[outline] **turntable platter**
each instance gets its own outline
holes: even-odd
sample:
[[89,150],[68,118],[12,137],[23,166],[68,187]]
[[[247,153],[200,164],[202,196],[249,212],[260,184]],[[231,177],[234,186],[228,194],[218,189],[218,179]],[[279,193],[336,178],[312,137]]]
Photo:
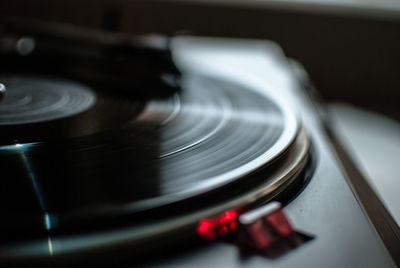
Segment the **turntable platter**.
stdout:
[[[212,194],[243,180],[249,180],[248,176],[276,162],[294,142],[298,135],[299,125],[295,117],[289,109],[270,96],[240,85],[215,78],[196,75],[185,75],[182,92],[167,100],[154,100],[147,103],[143,111],[131,123],[112,130],[100,131],[93,134],[68,138],[54,141],[22,143],[0,147],[0,161],[9,167],[2,182],[1,207],[9,217],[5,224],[19,230],[21,225],[31,233],[36,230],[80,228],[93,220],[98,225],[106,225],[109,220],[124,216],[137,220],[144,212],[207,197],[197,205],[205,205],[212,200],[221,199],[225,195]],[[48,224],[43,225],[43,214]]]

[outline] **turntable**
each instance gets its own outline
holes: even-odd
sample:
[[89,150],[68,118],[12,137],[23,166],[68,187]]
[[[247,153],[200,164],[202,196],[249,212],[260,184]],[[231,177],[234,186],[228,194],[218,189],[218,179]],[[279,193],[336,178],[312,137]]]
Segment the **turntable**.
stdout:
[[[101,34],[94,36],[58,30],[49,34],[48,29],[24,32],[17,28],[3,26],[1,40],[2,50],[0,119],[1,207],[3,214],[1,223],[0,262],[9,265],[45,264],[58,265],[83,265],[107,262],[128,265],[205,266],[364,267],[391,267],[398,263],[399,243],[393,223],[376,197],[358,175],[345,153],[327,130],[328,121],[321,106],[310,93],[309,80],[300,65],[286,59],[277,45],[266,41],[233,40],[192,37],[175,37],[167,44],[172,52],[146,39],[151,48],[136,40]],[[255,234],[253,223],[263,221]],[[274,237],[270,245],[265,241],[271,233]]]

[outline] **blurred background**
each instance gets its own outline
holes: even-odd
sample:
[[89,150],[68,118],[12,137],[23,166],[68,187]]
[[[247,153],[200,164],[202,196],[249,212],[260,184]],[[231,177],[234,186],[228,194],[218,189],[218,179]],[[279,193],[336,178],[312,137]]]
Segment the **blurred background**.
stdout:
[[41,0],[31,1],[13,0],[2,4],[0,8],[0,16],[14,16],[26,19],[38,19],[72,24],[96,29],[135,34],[159,33],[169,35],[180,33],[187,33],[195,35],[263,39],[273,40],[282,47],[287,56],[298,61],[304,66],[317,90],[324,98],[334,120],[335,130],[360,168],[399,224],[400,220],[400,126],[400,77],[399,73],[400,55],[400,1],[396,0],[175,0],[154,1],[114,0],[78,0],[60,1]]

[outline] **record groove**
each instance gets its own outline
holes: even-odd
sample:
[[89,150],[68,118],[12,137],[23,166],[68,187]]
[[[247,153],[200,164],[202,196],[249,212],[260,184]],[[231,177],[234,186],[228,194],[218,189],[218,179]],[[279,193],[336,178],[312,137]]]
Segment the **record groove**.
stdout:
[[[2,189],[22,187],[20,193],[35,192],[32,196],[41,195],[42,205],[36,208],[24,203],[34,202],[18,194],[5,192],[1,200],[16,200],[14,205],[4,207],[10,214],[30,212],[25,215],[46,213],[60,225],[77,224],[98,217],[114,217],[120,214],[130,214],[194,198],[237,181],[246,179],[246,175],[270,164],[286,151],[296,138],[299,126],[292,112],[266,92],[262,93],[240,85],[211,77],[192,75],[186,75],[183,80],[183,91],[169,100],[156,100],[149,102],[137,118],[112,130],[102,131],[89,135],[79,136],[57,141],[39,142],[21,146],[14,145],[2,146],[0,152],[0,161],[16,170],[18,174],[5,174]],[[35,188],[30,182],[33,174],[35,178]],[[29,174],[24,172],[29,164]]]

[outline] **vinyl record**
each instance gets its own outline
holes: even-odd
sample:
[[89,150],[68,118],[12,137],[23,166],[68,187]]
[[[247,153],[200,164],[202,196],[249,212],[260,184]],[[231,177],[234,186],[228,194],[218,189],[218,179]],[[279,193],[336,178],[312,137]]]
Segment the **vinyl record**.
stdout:
[[0,81],[6,85],[5,97],[0,103],[0,145],[20,143],[47,141],[83,136],[111,129],[116,129],[129,123],[143,109],[143,103],[132,99],[127,100],[111,94],[112,89],[108,92],[96,90],[77,82],[56,77],[37,75],[16,74],[12,75],[0,75]]
[[[212,200],[212,192],[244,179],[247,175],[267,166],[279,158],[295,140],[299,127],[294,115],[284,106],[270,96],[233,83],[205,76],[186,75],[183,80],[183,91],[167,100],[153,100],[145,104],[145,108],[132,120],[113,129],[104,129],[91,134],[55,140],[13,144],[0,147],[0,162],[7,168],[2,180],[1,209],[6,212],[7,220],[2,223],[12,229],[22,229],[29,232],[52,229],[67,229],[72,226],[85,226],[85,222],[107,223],[107,219],[115,219],[122,215],[131,215],[197,198],[207,197],[207,201]],[[114,104],[114,113],[124,111],[120,106]]]

